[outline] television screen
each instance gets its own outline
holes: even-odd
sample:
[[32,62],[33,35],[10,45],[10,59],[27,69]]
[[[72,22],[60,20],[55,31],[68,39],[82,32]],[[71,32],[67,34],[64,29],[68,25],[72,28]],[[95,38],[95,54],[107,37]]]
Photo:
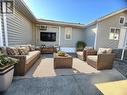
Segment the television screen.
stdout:
[[40,40],[43,41],[52,41],[50,42],[56,41],[56,33],[52,32],[40,32]]

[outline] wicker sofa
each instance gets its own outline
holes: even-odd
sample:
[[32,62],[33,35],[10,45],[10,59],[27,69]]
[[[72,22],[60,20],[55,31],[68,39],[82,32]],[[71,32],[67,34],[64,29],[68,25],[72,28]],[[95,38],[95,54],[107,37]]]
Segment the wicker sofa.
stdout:
[[[28,54],[20,55],[22,54],[12,54],[12,55],[7,52],[9,51],[8,48],[13,48],[11,47],[0,47],[0,51],[6,55],[13,58],[17,58],[19,60],[18,64],[15,65],[14,75],[17,76],[21,76],[25,75],[25,74],[35,63],[40,57],[40,51],[38,50],[30,50],[29,49]],[[12,47],[15,49],[20,48],[18,47]],[[19,52],[18,50],[17,52]]]
[[99,54],[87,56],[87,64],[88,64],[93,67],[97,69],[98,70],[108,69],[112,69],[113,62],[115,57],[115,54],[113,53],[101,53],[103,54]]
[[19,63],[15,65],[15,69],[14,74],[16,76],[21,76],[25,75],[25,74],[35,63],[40,57],[40,51],[30,51],[28,55],[8,55],[11,57],[19,59]]

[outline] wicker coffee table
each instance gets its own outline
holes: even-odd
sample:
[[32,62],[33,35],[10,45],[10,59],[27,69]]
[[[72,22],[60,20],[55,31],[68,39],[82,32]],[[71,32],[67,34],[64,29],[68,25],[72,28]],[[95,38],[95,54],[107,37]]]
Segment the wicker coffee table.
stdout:
[[65,56],[58,56],[58,54],[56,53],[54,53],[54,67],[55,69],[64,68],[72,68],[73,59],[70,55],[66,54]]

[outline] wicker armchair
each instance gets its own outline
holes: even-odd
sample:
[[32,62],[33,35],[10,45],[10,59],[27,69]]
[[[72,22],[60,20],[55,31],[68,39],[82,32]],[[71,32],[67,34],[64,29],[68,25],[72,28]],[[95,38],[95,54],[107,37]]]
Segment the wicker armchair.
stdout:
[[88,55],[96,55],[97,53],[97,51],[93,49],[85,49],[82,51],[78,51],[76,52],[77,56],[80,60],[86,61]]
[[115,56],[115,54],[113,53],[108,54],[106,53],[102,53],[104,54],[91,55],[87,56],[87,63],[98,70],[109,69],[113,68],[112,67]]

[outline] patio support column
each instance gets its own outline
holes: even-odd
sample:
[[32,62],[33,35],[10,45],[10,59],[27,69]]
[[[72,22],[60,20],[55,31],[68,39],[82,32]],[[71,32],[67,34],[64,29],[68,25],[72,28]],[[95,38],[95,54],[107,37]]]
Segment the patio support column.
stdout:
[[2,23],[1,18],[2,20],[2,14],[0,17],[0,46],[3,46],[3,38],[2,27]]
[[[7,20],[6,16],[8,15],[4,14],[3,15],[3,19],[4,29],[5,41],[5,46],[8,46],[8,39],[7,26]],[[3,12],[6,12],[6,3],[2,3],[3,5]]]

